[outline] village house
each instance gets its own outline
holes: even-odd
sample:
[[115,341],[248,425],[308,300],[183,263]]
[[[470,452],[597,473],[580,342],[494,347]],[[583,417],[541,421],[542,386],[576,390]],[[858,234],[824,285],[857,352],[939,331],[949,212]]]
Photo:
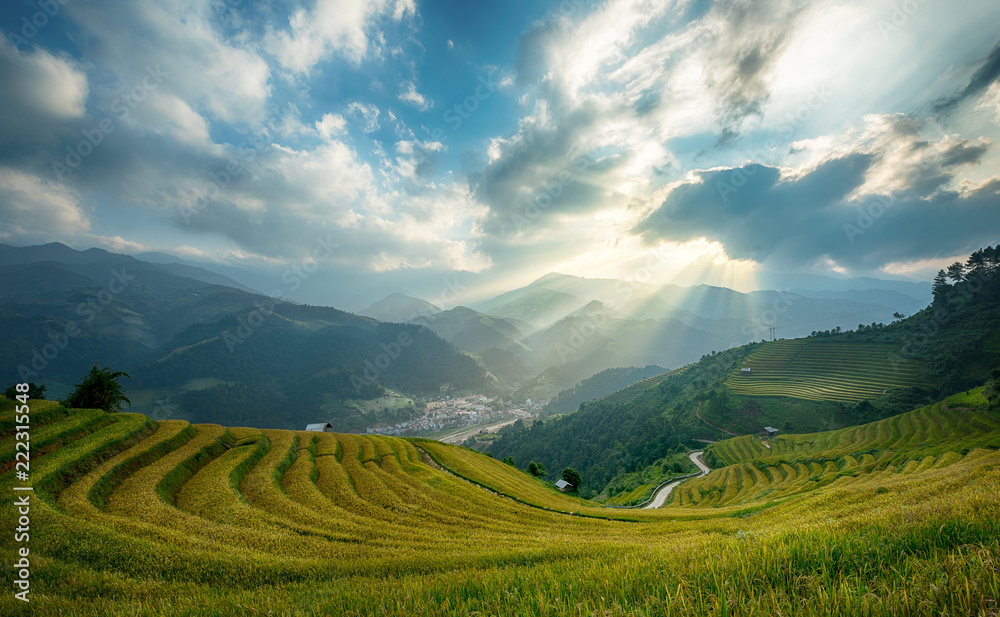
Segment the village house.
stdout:
[[775,437],[778,434],[779,430],[773,427],[767,426],[761,430],[760,435],[761,439],[767,439]]

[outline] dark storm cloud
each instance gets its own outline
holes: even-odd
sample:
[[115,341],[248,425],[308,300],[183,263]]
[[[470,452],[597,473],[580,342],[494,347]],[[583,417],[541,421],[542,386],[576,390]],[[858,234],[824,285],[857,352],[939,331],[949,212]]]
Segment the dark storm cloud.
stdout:
[[925,175],[916,174],[916,182],[892,195],[851,196],[865,182],[867,174],[881,162],[875,154],[855,153],[826,162],[805,175],[783,181],[777,168],[761,165],[697,173],[699,181],[677,187],[660,206],[634,230],[650,242],[665,240],[681,242],[701,237],[721,242],[730,258],[808,264],[831,258],[842,266],[875,269],[887,263],[927,259],[957,254],[995,240],[995,230],[1000,228],[1000,183],[993,182],[963,194],[940,189],[954,175],[947,170],[961,162],[977,162],[983,153],[979,148],[960,144],[920,166]]
[[869,155],[855,154],[823,164],[810,173],[794,180],[782,181],[778,168],[756,164],[733,169],[699,172],[699,182],[682,185],[671,192],[663,204],[634,230],[650,241],[661,239],[682,242],[701,237],[722,241],[730,258],[763,261],[775,254],[788,251],[789,243],[798,243],[794,236],[806,234],[819,244],[807,243],[816,248],[830,244],[832,238],[816,237],[816,233],[842,217],[837,211],[843,199],[864,181],[864,174],[873,161]]

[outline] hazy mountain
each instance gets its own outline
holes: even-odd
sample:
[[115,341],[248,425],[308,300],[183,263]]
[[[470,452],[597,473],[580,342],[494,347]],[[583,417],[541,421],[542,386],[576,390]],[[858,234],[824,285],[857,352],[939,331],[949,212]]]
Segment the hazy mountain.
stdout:
[[183,269],[183,267],[193,268],[209,274],[218,275],[214,279],[202,275],[201,280],[233,287],[254,293],[265,293],[275,288],[278,282],[278,277],[223,264],[195,261],[160,252],[147,252],[133,255],[134,258],[141,261],[169,266],[181,266],[170,271],[182,276],[193,276],[192,271]]
[[419,317],[425,317],[442,312],[440,308],[428,302],[399,292],[395,292],[361,310],[358,314],[368,316],[386,322],[405,323]]
[[[897,289],[920,291],[923,285],[904,282],[873,279],[846,279],[842,281],[820,277],[811,282],[836,282],[844,286],[870,286],[860,289],[791,292],[767,290],[744,293],[721,287],[702,285],[691,287],[643,284],[605,279],[590,279],[553,273],[543,277],[520,289],[508,292],[476,307],[487,313],[497,310],[527,314],[537,322],[550,320],[561,312],[566,316],[583,309],[588,303],[597,301],[620,316],[637,320],[654,319],[672,319],[711,334],[729,346],[741,344],[770,336],[770,328],[775,327],[775,336],[788,338],[807,335],[814,330],[856,327],[859,323],[892,322],[894,312],[913,313],[929,303],[929,295],[911,296]],[[869,287],[883,282],[887,288]]]
[[443,338],[461,349],[472,352],[480,352],[489,348],[509,348],[522,338],[523,332],[513,324],[501,318],[484,314],[466,307],[459,306],[442,312],[413,320],[409,323],[425,325]]
[[[227,286],[254,293],[256,291],[226,276],[190,264],[172,263],[151,263],[125,255],[116,254],[97,248],[78,251],[60,243],[24,247],[15,247],[0,244],[0,268],[7,268],[6,272],[19,273],[27,285],[17,285],[22,291],[32,287],[39,289],[54,282],[52,277],[63,278],[61,285],[85,286],[87,282],[103,286],[113,275],[110,270],[116,267],[126,269],[128,274],[137,269],[147,273],[157,272],[209,284]],[[39,279],[23,276],[26,265],[38,272],[42,264],[48,264],[52,267]],[[68,280],[78,276],[76,285]],[[56,274],[56,270],[62,271],[62,275]],[[7,295],[12,292],[8,288]]]
[[550,289],[534,284],[505,293],[484,302],[474,305],[475,309],[487,314],[509,319],[522,320],[537,328],[543,328],[552,324],[569,314],[585,306],[590,300]]
[[894,291],[916,299],[925,298],[930,298],[931,286],[929,282],[921,282],[881,279],[871,277],[841,278],[823,275],[795,273],[771,273],[763,272],[757,276],[757,286],[762,289],[787,290],[801,290],[817,292],[830,291],[838,292],[873,290],[881,290]]

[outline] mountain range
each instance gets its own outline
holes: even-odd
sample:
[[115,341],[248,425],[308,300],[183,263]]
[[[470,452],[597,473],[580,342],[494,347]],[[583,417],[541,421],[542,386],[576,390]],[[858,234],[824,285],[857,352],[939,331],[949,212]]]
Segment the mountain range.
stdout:
[[653,285],[609,279],[591,279],[551,273],[527,285],[471,305],[446,310],[398,291],[358,312],[376,318],[424,325],[462,350],[475,354],[486,369],[496,374],[529,376],[516,391],[516,398],[545,399],[605,369],[616,367],[638,367],[650,364],[673,368],[698,360],[704,354],[763,339],[804,337],[814,331],[853,328],[861,323],[889,323],[897,312],[921,310],[930,300],[930,288],[927,284],[859,278],[853,283],[836,279],[800,279],[796,282],[829,283],[832,289],[763,290],[745,293],[714,286],[683,287],[672,285]]
[[[576,277],[553,272],[527,285],[466,306],[443,307],[396,290],[354,314],[336,308],[301,305],[286,298],[280,288],[268,296],[229,276],[234,270],[212,270],[191,263],[158,263],[96,249],[80,251],[56,243],[29,247],[0,246],[0,325],[7,334],[0,348],[0,370],[7,381],[29,380],[46,383],[54,396],[64,396],[95,362],[130,373],[128,387],[138,411],[159,409],[191,420],[294,428],[307,421],[345,421],[358,413],[347,401],[378,397],[389,387],[412,395],[479,390],[519,400],[546,400],[605,369],[653,365],[669,369],[687,364],[715,351],[769,337],[774,326],[778,337],[794,337],[818,330],[891,319],[900,307],[921,308],[924,285],[888,281],[879,288],[741,292],[713,286],[684,287]],[[148,258],[165,262],[168,256],[152,253]],[[399,336],[411,342],[403,354]]]

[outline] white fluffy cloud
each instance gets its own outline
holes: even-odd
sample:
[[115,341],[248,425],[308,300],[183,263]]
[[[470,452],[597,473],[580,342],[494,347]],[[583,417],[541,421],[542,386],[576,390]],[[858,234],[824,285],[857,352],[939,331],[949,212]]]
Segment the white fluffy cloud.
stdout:
[[300,7],[294,10],[289,19],[288,27],[270,31],[265,39],[265,46],[278,60],[282,67],[296,74],[308,75],[315,65],[337,54],[355,63],[360,62],[369,50],[371,39],[368,33],[371,20],[386,14],[397,21],[416,11],[412,0],[398,0],[394,4],[388,0],[316,0],[310,8]]
[[408,81],[400,84],[400,92],[398,96],[399,100],[409,104],[424,112],[433,106],[433,102],[417,90],[416,84],[412,81]]
[[77,195],[58,183],[43,179],[35,175],[7,167],[0,167],[0,218],[3,222],[0,226],[4,235],[10,236],[15,235],[37,239],[50,239],[59,237],[76,236],[91,229],[90,220],[80,206]]
[[[237,40],[227,40],[220,34],[215,23],[217,17],[212,4],[190,0],[167,0],[160,2],[145,0],[116,6],[110,19],[107,9],[99,4],[75,3],[67,5],[66,10],[89,35],[83,40],[85,54],[114,76],[114,83],[107,84],[103,104],[142,84],[146,75],[153,69],[165,76],[156,91],[179,98],[187,107],[211,120],[229,123],[259,123],[265,118],[265,106],[271,93],[269,66],[251,44]],[[144,122],[156,122],[152,117]]]

